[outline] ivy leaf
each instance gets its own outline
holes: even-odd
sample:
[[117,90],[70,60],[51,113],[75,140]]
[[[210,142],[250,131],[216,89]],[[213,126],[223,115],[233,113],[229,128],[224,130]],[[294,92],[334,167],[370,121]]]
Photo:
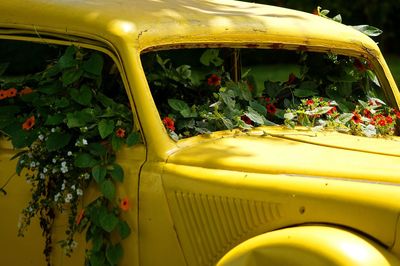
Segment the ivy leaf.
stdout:
[[250,119],[254,122],[261,125],[265,123],[264,122],[262,115],[259,114],[259,113],[249,106],[248,108],[248,112],[243,113]]
[[116,191],[115,187],[112,181],[108,179],[105,180],[105,181],[100,184],[100,189],[102,193],[107,199],[112,200],[114,199]]
[[112,137],[111,142],[112,147],[114,151],[118,151],[122,146],[124,144],[124,140],[123,139],[118,137],[114,134]]
[[118,164],[113,164],[112,166],[112,170],[110,172],[111,175],[114,180],[119,182],[123,182],[124,176],[124,172],[122,167]]
[[64,54],[59,58],[58,63],[59,68],[62,70],[73,67],[75,66],[77,62],[76,61],[74,57],[74,56],[76,52],[76,47],[72,46],[69,46],[66,50]]
[[79,80],[81,77],[83,73],[83,70],[79,69],[79,70],[74,69],[70,69],[66,71],[62,74],[61,80],[63,83],[63,84],[67,86],[72,84]]
[[75,89],[71,89],[70,92],[70,94],[73,100],[80,104],[85,106],[89,106],[91,102],[92,98],[92,94],[91,90],[87,85],[83,85],[80,89],[80,90]]
[[105,156],[107,154],[107,150],[102,144],[98,143],[90,143],[88,146],[89,152],[94,155],[97,156]]
[[101,248],[104,241],[103,238],[102,234],[94,234],[92,240],[92,251],[95,252],[100,251]]
[[375,37],[380,35],[384,32],[383,31],[375,27],[367,25],[357,25],[355,26],[351,26],[355,29],[367,35],[368,36]]
[[91,266],[104,266],[105,264],[105,260],[106,260],[105,256],[103,252],[93,252],[90,256],[89,261]]
[[49,115],[46,120],[45,123],[45,125],[58,125],[62,123],[65,117],[63,114],[56,114],[54,115]]
[[137,144],[140,142],[140,133],[138,132],[131,132],[128,136],[126,140],[126,143],[129,147]]
[[102,184],[105,180],[105,178],[107,174],[107,170],[104,166],[98,165],[97,165],[92,168],[92,175],[95,180],[98,184]]
[[84,71],[97,76],[100,76],[102,71],[104,62],[103,58],[100,54],[96,53],[92,53],[89,59],[83,63],[82,67]]
[[260,114],[265,116],[266,114],[267,116],[267,111],[266,107],[255,101],[251,101],[250,103],[250,107],[256,111]]
[[93,167],[99,162],[90,155],[91,154],[85,153],[79,153],[76,157],[74,163],[75,166],[80,168],[84,168]]
[[94,109],[88,108],[83,110],[70,113],[67,114],[67,124],[69,128],[77,127],[81,127],[85,126],[89,123],[94,121],[95,119]]
[[219,50],[217,49],[208,49],[201,55],[200,60],[200,61],[203,65],[208,66],[211,64],[218,67],[218,66],[222,65],[224,61],[219,56]]
[[177,99],[168,99],[168,103],[173,110],[180,112],[183,117],[190,117],[191,113],[191,110],[187,103],[181,100]]
[[105,212],[100,218],[100,225],[105,231],[109,233],[113,231],[116,227],[118,225],[119,219],[112,213]]
[[54,132],[49,135],[46,141],[46,147],[48,150],[49,151],[55,151],[60,149],[66,146],[69,142],[72,136],[71,134],[67,133],[58,132]]
[[131,230],[128,224],[126,223],[128,222],[123,221],[119,221],[118,225],[117,229],[118,227],[119,236],[120,234],[121,239],[125,239],[126,238],[130,235],[131,231]]
[[120,243],[119,243],[115,245],[109,245],[106,250],[106,257],[110,264],[113,265],[117,265],[123,255],[123,251],[122,247]]
[[104,119],[100,121],[98,125],[98,130],[102,139],[106,138],[108,136],[112,133],[113,133],[115,127],[114,122],[113,120],[106,120]]

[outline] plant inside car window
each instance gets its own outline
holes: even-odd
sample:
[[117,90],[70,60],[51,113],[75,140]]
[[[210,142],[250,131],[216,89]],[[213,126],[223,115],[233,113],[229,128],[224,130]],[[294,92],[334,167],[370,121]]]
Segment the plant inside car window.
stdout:
[[[86,239],[91,242],[91,249],[87,251],[86,265],[116,265],[122,256],[121,240],[129,236],[131,227],[121,217],[121,213],[128,210],[128,199],[118,199],[116,193],[116,184],[124,181],[124,173],[122,167],[115,161],[116,154],[122,145],[132,146],[140,141],[138,132],[133,131],[132,115],[126,93],[120,86],[114,87],[107,83],[104,68],[106,57],[97,52],[71,46],[65,49],[59,48],[60,56],[46,64],[43,70],[32,74],[13,77],[7,75],[8,64],[2,64],[0,76],[0,131],[3,137],[10,140],[14,148],[20,150],[13,158],[18,160],[16,168],[18,175],[23,174],[31,187],[32,197],[22,214],[18,225],[19,235],[23,236],[33,217],[37,216],[45,239],[44,253],[49,266],[52,247],[52,227],[57,213],[68,211],[68,222],[65,239],[60,242],[67,256],[78,245],[74,239],[75,234],[86,229]],[[100,195],[85,207],[80,204],[88,186],[96,186]],[[111,78],[118,80],[117,75]]]
[[[245,130],[258,126],[269,125],[285,125],[292,128],[298,125],[310,127],[314,130],[331,129],[363,136],[379,136],[392,135],[395,130],[395,121],[400,118],[400,112],[387,106],[383,100],[384,96],[379,83],[367,60],[328,53],[316,53],[301,51],[294,51],[251,49],[236,49],[235,53],[239,55],[240,61],[236,62],[236,73],[240,73],[240,79],[233,81],[232,64],[225,64],[232,60],[223,49],[197,49],[193,51],[188,49],[169,52],[160,52],[154,55],[145,55],[143,59],[145,65],[152,61],[157,63],[150,66],[147,77],[166,129],[175,140],[200,134],[206,134],[214,131],[238,128]],[[197,54],[197,62],[192,58],[185,64],[180,64],[188,53]],[[153,56],[155,60],[148,60]],[[165,59],[166,55],[172,58]]]

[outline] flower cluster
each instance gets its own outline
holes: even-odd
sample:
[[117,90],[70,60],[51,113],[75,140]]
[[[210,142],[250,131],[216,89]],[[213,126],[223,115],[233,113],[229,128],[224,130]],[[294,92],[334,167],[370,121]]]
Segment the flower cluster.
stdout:
[[[57,213],[69,211],[68,226],[65,239],[59,242],[68,256],[78,244],[74,239],[75,234],[85,229],[89,232],[94,232],[95,236],[87,233],[86,239],[96,246],[96,252],[87,252],[87,260],[103,260],[109,247],[115,245],[119,249],[115,236],[119,235],[119,239],[125,239],[130,233],[129,225],[120,217],[121,211],[128,211],[130,206],[128,198],[119,201],[116,196],[116,185],[124,180],[123,168],[115,162],[115,154],[123,144],[130,146],[140,141],[138,132],[132,132],[132,113],[125,103],[129,102],[123,94],[117,96],[123,102],[117,102],[103,93],[101,84],[104,60],[102,55],[95,52],[81,49],[71,46],[66,49],[62,57],[69,65],[60,64],[58,59],[37,75],[38,79],[12,83],[0,82],[0,107],[8,111],[8,115],[0,114],[0,132],[2,136],[8,138],[16,149],[21,150],[14,157],[18,159],[16,170],[18,174],[25,174],[26,181],[31,185],[32,197],[22,214],[18,224],[19,235],[23,236],[33,217],[37,215],[46,240],[44,252],[49,265],[52,246],[52,225]],[[87,206],[79,207],[87,186],[97,186],[101,195]],[[109,265],[116,265],[121,256],[108,259]],[[108,219],[113,220],[112,227],[107,223],[98,222]],[[125,93],[122,88],[119,93]]]
[[319,97],[315,97],[311,99],[303,99],[300,105],[295,109],[288,109],[284,115],[286,125],[292,127],[299,125],[309,127],[316,131],[323,129],[333,129],[342,132],[348,132],[355,135],[362,135],[368,137],[389,135],[393,135],[395,130],[395,121],[400,118],[400,112],[386,105],[382,100],[375,98],[369,98],[368,101],[358,101],[359,103],[352,112],[338,112],[338,104],[334,101],[330,101]]

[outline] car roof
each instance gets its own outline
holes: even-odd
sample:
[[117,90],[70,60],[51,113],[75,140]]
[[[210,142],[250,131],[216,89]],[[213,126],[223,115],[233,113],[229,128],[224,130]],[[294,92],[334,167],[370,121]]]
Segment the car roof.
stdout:
[[365,35],[350,27],[312,14],[279,7],[229,0],[77,0],[15,0],[0,2],[0,8],[2,15],[0,19],[0,28],[13,28],[80,36],[92,38],[105,39],[114,43],[123,40],[141,50],[162,46],[195,45],[199,43],[228,43],[233,44],[246,43],[248,47],[263,43],[277,46],[281,45],[292,44],[307,48],[311,46],[358,51],[362,53],[366,51],[370,53],[378,50],[375,42]]

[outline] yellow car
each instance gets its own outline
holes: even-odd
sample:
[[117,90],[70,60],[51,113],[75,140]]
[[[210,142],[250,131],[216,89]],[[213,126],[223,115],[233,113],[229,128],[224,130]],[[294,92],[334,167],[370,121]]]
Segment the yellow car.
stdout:
[[[26,63],[25,70],[35,63],[46,66],[51,47],[64,47],[72,45],[104,54],[114,66],[110,71],[119,71],[133,114],[135,128],[140,131],[142,142],[131,147],[124,147],[117,153],[117,160],[125,172],[124,182],[116,188],[118,197],[129,199],[130,209],[122,214],[131,229],[131,235],[121,242],[124,252],[119,265],[153,266],[158,265],[216,265],[220,266],[291,265],[400,265],[400,185],[400,144],[395,125],[386,137],[372,136],[376,127],[362,127],[356,135],[329,129],[319,130],[318,126],[288,128],[283,121],[290,124],[294,115],[300,116],[299,110],[285,111],[295,101],[306,106],[315,102],[313,90],[325,81],[303,87],[295,82],[303,82],[305,73],[324,76],[332,91],[324,90],[323,103],[329,94],[334,98],[338,95],[358,101],[357,95],[349,93],[355,90],[345,74],[359,77],[360,92],[368,86],[377,90],[375,106],[381,106],[381,100],[396,111],[400,106],[400,96],[394,80],[376,43],[360,31],[327,18],[288,9],[229,0],[180,1],[176,0],[101,0],[95,1],[15,0],[0,2],[0,29],[1,63],[12,60]],[[17,237],[17,226],[20,213],[31,198],[30,187],[21,175],[14,177],[16,162],[10,159],[17,152],[4,136],[0,143],[0,185],[8,194],[0,196],[0,265],[46,265],[42,253],[44,241],[38,220],[33,220],[24,237]],[[222,120],[224,128],[210,126],[205,129],[178,125],[178,119],[201,113],[196,107],[202,104],[189,101],[221,98],[229,82],[248,85],[252,97],[258,101],[262,93],[267,93],[265,109],[249,100],[253,107],[245,110],[240,119]],[[70,257],[65,256],[57,241],[63,239],[67,219],[64,211],[52,226],[54,248],[51,255],[53,265],[84,265],[86,245],[83,235],[76,239],[79,244]],[[347,120],[354,124],[368,115],[356,116],[348,104],[337,99],[329,109],[325,108],[324,115],[336,105],[350,115]],[[298,62],[319,61],[321,57],[325,59],[313,73]],[[290,93],[283,97],[272,93],[273,84],[286,87]],[[345,73],[327,74],[323,70],[341,66]],[[187,100],[189,108],[187,114],[175,104]],[[194,122],[199,125],[216,113],[209,112]],[[207,97],[195,90],[191,86],[212,91]],[[266,114],[263,119],[251,112],[257,109]],[[221,105],[206,103],[214,111]],[[167,77],[154,76],[155,73],[170,73]],[[37,53],[44,57],[36,62]],[[33,121],[23,128],[29,130]],[[22,75],[15,69],[14,76]],[[164,94],[162,88],[171,90]]]

